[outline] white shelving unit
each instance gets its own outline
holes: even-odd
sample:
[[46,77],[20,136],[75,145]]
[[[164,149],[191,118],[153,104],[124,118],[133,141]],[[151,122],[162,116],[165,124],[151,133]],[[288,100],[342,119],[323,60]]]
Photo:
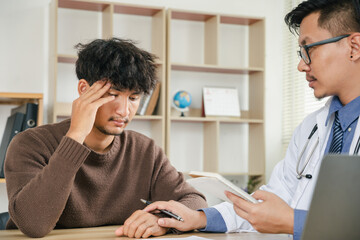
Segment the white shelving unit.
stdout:
[[[166,149],[171,161],[179,171],[187,172],[191,170],[218,172],[224,175],[265,176],[264,121],[264,85],[265,23],[264,19],[241,16],[233,16],[169,9],[167,14],[167,113],[167,140]],[[238,91],[241,114],[241,118],[217,117],[203,117],[201,109],[202,99],[202,88],[205,86],[237,87]],[[172,108],[172,97],[177,90],[187,90],[192,96],[191,110],[181,117],[179,112]]]

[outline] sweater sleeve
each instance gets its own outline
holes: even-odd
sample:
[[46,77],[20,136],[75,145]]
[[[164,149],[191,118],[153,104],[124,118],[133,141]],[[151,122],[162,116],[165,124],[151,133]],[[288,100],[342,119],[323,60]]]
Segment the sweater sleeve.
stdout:
[[[41,138],[41,136],[34,134],[29,130],[18,135],[14,138],[9,146],[6,157],[5,166],[5,172],[9,203],[10,220],[6,228],[15,228],[14,224],[24,233],[31,237],[42,237],[53,230],[64,209],[69,196],[76,173],[91,151],[81,144],[67,137],[63,137],[57,147],[52,146],[53,142]],[[51,151],[51,148],[56,149]]]
[[185,181],[183,174],[179,172],[172,166],[167,158],[163,152],[159,147],[155,146],[154,154],[156,159],[155,160],[155,165],[153,177],[152,181],[151,200],[154,201],[162,201],[175,200],[180,202],[186,206],[192,209],[198,209],[208,207],[204,196]]

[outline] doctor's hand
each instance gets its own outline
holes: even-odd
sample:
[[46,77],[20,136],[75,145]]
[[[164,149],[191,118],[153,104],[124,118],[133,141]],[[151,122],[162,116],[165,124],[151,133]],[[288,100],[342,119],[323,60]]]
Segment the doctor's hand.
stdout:
[[70,127],[66,135],[67,136],[82,144],[87,136],[91,131],[94,124],[97,111],[100,107],[110,101],[114,100],[114,96],[109,96],[103,95],[111,88],[111,83],[104,81],[97,81],[90,87],[86,80],[80,78],[78,85],[78,90],[80,97],[73,101],[72,105],[71,122]]
[[226,191],[225,193],[229,199],[233,202],[235,212],[241,217],[248,221],[258,232],[267,233],[286,233],[293,234],[294,216],[294,210],[284,201],[281,198],[274,194],[266,191],[258,190],[252,196],[257,199],[263,201],[256,204],[247,201],[231,193]]
[[147,238],[151,236],[160,236],[165,234],[169,229],[162,227],[157,224],[159,217],[145,211],[141,210],[137,210],[125,221],[123,226],[119,227],[115,232],[116,236],[125,236],[133,238]]
[[163,210],[167,210],[179,216],[181,216],[184,221],[179,221],[173,218],[161,218],[158,220],[158,224],[163,227],[172,228],[182,231],[189,231],[191,230],[205,228],[207,223],[206,215],[203,211],[199,211],[193,210],[180,203],[172,200],[167,202],[161,201],[155,202],[147,206],[144,211],[150,212],[155,211],[160,209]]

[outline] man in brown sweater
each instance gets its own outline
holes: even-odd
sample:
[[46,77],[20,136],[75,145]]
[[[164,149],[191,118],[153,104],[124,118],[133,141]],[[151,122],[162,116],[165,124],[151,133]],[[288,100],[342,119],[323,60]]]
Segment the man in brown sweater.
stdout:
[[142,93],[147,94],[156,84],[156,68],[153,55],[136,47],[132,42],[114,38],[107,40],[95,40],[88,44],[77,44],[79,58],[76,63],[76,72],[79,79],[78,86],[79,98],[73,102],[71,119],[59,123],[46,125],[25,131],[15,136],[8,149],[5,164],[5,172],[9,203],[10,219],[7,224],[7,229],[19,228],[22,232],[31,237],[43,237],[55,228],[95,227],[94,226],[125,224],[116,231],[116,235],[123,235],[135,238],[164,235],[168,230],[157,225],[158,216],[142,211],[144,205],[139,199],[155,201],[176,199],[192,209],[207,207],[203,196],[184,181],[183,175],[173,168],[162,150],[149,138],[139,133],[123,130],[135,115]]

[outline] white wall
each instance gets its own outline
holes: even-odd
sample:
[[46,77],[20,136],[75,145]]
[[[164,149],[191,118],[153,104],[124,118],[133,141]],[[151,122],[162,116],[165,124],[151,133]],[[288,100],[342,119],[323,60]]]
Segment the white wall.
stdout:
[[[49,0],[13,0],[0,2],[0,32],[2,36],[0,40],[0,92],[28,92],[44,94],[45,112],[48,108],[48,63],[49,51],[48,47],[49,23]],[[116,2],[158,6],[178,9],[227,14],[242,15],[266,18],[266,63],[265,104],[266,150],[266,175],[268,179],[274,166],[281,158],[281,118],[282,112],[281,108],[282,102],[282,42],[283,6],[283,0],[181,0],[112,0]],[[7,211],[7,198],[4,184],[0,184],[0,212]],[[10,112],[10,108],[0,106],[0,116],[7,116]],[[5,125],[4,117],[0,117],[0,137]],[[46,123],[47,112],[44,113]]]

